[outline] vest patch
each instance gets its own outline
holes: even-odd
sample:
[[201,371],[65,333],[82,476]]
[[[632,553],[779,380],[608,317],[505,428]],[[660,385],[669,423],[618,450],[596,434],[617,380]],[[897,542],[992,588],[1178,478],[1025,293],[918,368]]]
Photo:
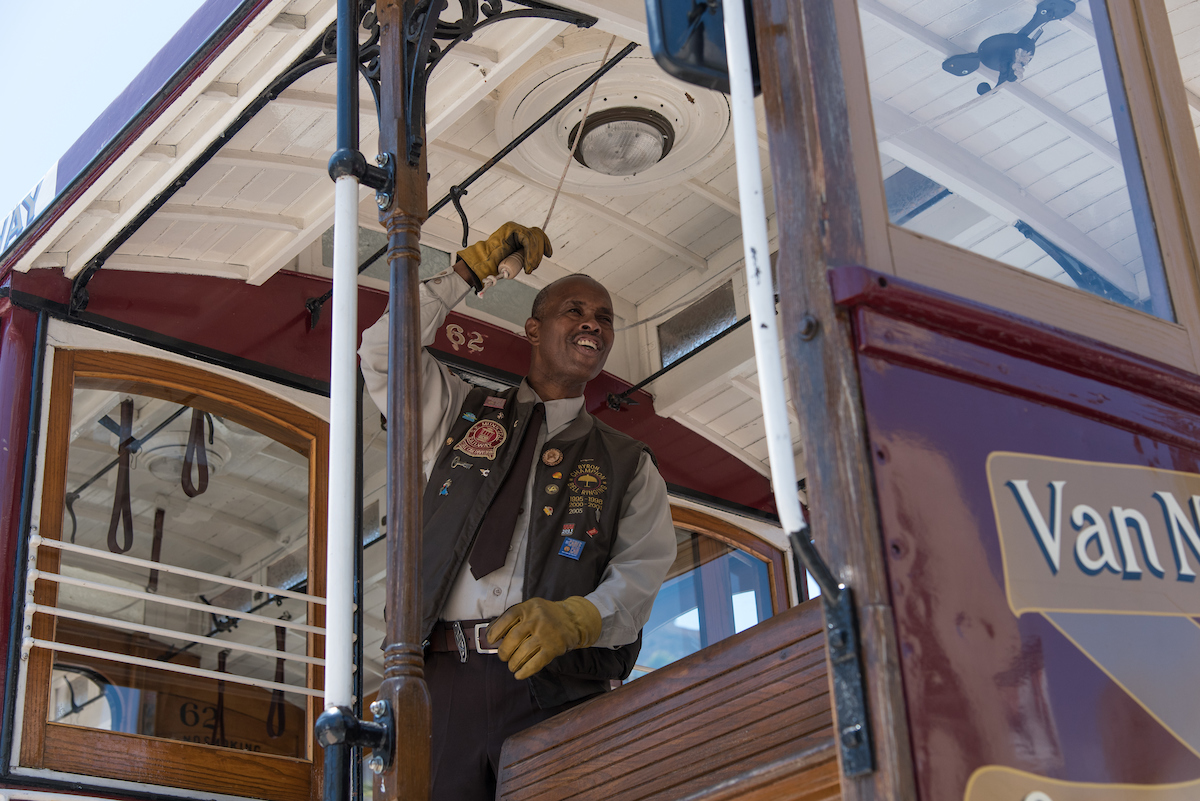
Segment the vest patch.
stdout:
[[508,436],[502,425],[494,421],[485,419],[477,422],[469,429],[464,437],[454,448],[465,453],[470,456],[484,458],[491,460],[495,459],[497,450]]
[[570,492],[568,514],[583,514],[585,509],[592,509],[599,512],[603,509],[603,495],[607,489],[607,478],[596,463],[589,461],[585,461],[578,464],[571,473],[568,485]]

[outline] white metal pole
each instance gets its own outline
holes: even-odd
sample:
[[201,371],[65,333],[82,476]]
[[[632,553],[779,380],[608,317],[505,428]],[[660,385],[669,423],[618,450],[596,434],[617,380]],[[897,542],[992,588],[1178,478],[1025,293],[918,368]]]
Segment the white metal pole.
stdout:
[[798,496],[794,457],[789,429],[777,327],[761,169],[746,18],[742,0],[723,2],[723,12],[735,145],[738,188],[751,322],[774,494],[781,524],[787,533],[801,532],[805,526]]
[[357,337],[358,179],[350,174],[336,178],[335,189],[330,404],[330,432],[328,492],[325,676],[325,707],[353,705],[353,587],[355,532],[355,470],[357,367]]

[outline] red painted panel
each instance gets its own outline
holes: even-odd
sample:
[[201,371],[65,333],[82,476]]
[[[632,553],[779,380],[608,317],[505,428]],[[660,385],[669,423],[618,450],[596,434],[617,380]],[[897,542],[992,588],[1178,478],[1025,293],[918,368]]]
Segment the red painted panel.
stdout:
[[[225,353],[275,367],[314,381],[328,382],[331,308],[326,307],[315,328],[309,332],[306,301],[324,294],[331,287],[328,279],[282,271],[260,286],[216,277],[100,270],[89,284],[90,301],[87,312]],[[14,277],[14,288],[63,303],[69,298],[70,282],[55,270],[36,270]],[[360,329],[377,319],[387,303],[386,293],[362,289],[359,304]]]
[[[329,279],[280,271],[261,286],[215,277],[100,270],[89,284],[90,302],[86,312],[282,370],[313,381],[328,382],[330,343],[330,308],[326,308],[315,329],[309,332],[306,300],[323,295],[330,287]],[[603,405],[608,392],[622,392],[631,385],[605,373],[589,384],[587,408],[605,422],[647,443],[654,450],[666,481],[695,491],[773,514],[775,507],[768,480],[718,446],[680,424],[654,415],[652,398],[643,391],[633,396],[640,404],[615,414]],[[529,345],[521,335],[453,312],[438,333],[432,347],[493,368],[523,376],[528,367]],[[13,276],[14,289],[62,303],[69,299],[70,283],[58,270],[36,270]],[[376,321],[388,303],[386,292],[362,288],[359,294],[360,331]]]
[[[1117,682],[1041,612],[1012,613],[1006,593],[1005,570],[986,467],[989,454],[1000,451],[1200,473],[1200,406],[1182,401],[1200,392],[1197,378],[1104,345],[853,267],[831,275],[836,299],[855,310],[853,317],[888,572],[920,798],[924,801],[962,801],[971,773],[986,765],[999,765],[1070,782],[1160,784],[1200,779],[1200,757]],[[1141,662],[1185,681],[1193,666],[1182,663],[1182,645],[1165,640]]]
[[[6,299],[0,299],[0,565],[15,566],[19,530],[29,413],[29,402],[36,334],[36,314],[11,306]],[[0,571],[0,627],[0,652],[6,650],[13,591],[14,569]]]

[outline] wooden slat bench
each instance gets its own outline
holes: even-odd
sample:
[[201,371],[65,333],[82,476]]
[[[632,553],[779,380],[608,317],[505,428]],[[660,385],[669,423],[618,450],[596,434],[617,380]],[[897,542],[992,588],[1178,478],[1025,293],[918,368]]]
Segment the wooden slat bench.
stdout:
[[679,799],[714,801],[730,798],[789,798],[819,801],[840,797],[827,677],[822,613],[819,602],[810,600],[737,635],[512,737],[502,751],[498,798],[507,801]]

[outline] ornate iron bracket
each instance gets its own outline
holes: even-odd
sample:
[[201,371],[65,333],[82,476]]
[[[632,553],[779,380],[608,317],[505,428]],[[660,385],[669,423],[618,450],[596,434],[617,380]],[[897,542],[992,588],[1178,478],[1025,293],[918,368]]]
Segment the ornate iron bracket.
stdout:
[[843,772],[850,778],[873,772],[874,766],[869,717],[867,711],[855,608],[850,588],[838,582],[808,536],[809,531],[806,525],[801,532],[789,532],[796,576],[803,577],[805,567],[821,589],[825,616],[826,632],[833,686],[833,700],[836,711],[838,745],[841,751]]
[[[447,0],[419,0],[406,20],[403,40],[405,88],[406,158],[410,166],[418,166],[424,142],[423,138],[426,91],[428,81],[436,67],[455,45],[470,38],[484,27],[507,20],[522,18],[537,18],[561,21],[583,28],[592,27],[598,20],[594,17],[534,0],[518,0],[525,8],[503,11],[503,0],[484,0],[482,6],[478,0],[459,0],[461,18],[453,22],[443,22],[439,17],[447,5]],[[447,42],[444,46],[435,40]]]

